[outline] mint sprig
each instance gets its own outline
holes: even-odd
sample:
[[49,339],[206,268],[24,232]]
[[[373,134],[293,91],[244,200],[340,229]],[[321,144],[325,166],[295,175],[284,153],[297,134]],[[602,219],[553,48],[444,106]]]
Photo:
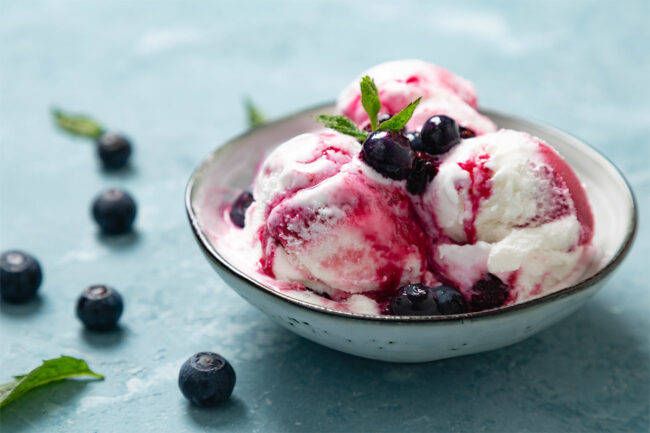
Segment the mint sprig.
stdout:
[[63,130],[73,135],[87,137],[93,139],[99,138],[105,131],[103,127],[97,122],[91,118],[85,115],[72,114],[63,112],[61,109],[55,108],[52,111],[57,125]]
[[381,109],[381,103],[379,98],[378,91],[373,79],[368,76],[364,76],[361,80],[360,84],[361,96],[361,103],[369,117],[371,129],[371,131],[375,131],[377,128],[377,120],[378,114]]
[[365,140],[368,134],[367,132],[359,129],[355,122],[346,116],[342,115],[317,115],[316,120],[327,128],[333,129],[339,132],[353,137],[361,141]]
[[15,376],[13,381],[0,385],[0,408],[5,406],[16,399],[33,389],[51,382],[60,381],[71,377],[82,376],[87,376],[94,379],[103,380],[103,376],[90,370],[86,362],[80,359],[66,356],[43,361],[42,365],[34,369],[25,375]]
[[258,109],[250,98],[247,98],[244,102],[248,118],[249,127],[252,128],[265,124],[268,121],[266,117],[262,112],[262,111]]
[[[371,131],[401,131],[409,121],[413,114],[415,109],[420,102],[421,98],[418,98],[388,120],[378,124],[378,114],[381,110],[381,104],[377,88],[372,78],[368,76],[363,76],[360,83],[361,97],[361,103],[369,118],[370,122]],[[368,137],[368,132],[361,130],[353,120],[344,115],[319,115],[315,119],[327,128],[333,129],[343,134],[349,135],[363,142]]]
[[408,122],[412,116],[415,109],[418,105],[420,103],[421,97],[419,97],[408,105],[403,109],[388,120],[381,123],[378,127],[379,130],[394,131],[398,131],[405,127]]

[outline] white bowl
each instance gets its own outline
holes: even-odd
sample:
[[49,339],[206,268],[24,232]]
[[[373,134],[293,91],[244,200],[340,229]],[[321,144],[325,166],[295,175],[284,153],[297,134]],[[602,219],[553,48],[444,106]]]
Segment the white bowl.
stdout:
[[481,111],[501,127],[522,130],[547,141],[569,162],[585,185],[595,216],[595,244],[599,250],[598,258],[577,284],[533,300],[493,310],[448,316],[413,316],[409,317],[366,315],[333,310],[296,299],[266,286],[230,264],[207,237],[202,213],[198,206],[207,191],[216,187],[228,188],[235,193],[250,186],[255,168],[264,156],[277,145],[298,134],[320,128],[313,119],[316,114],[332,112],[334,107],[330,104],[304,111],[252,130],[224,144],[205,159],[191,176],[186,191],[186,208],[193,232],[206,257],[224,281],[245,299],[284,327],[306,338],[331,348],[363,357],[394,362],[423,362],[492,350],[518,342],[565,318],[580,307],[604,285],[630,249],[636,231],[637,213],[634,196],[627,182],[615,166],[595,150],[580,140],[553,128],[488,110]]

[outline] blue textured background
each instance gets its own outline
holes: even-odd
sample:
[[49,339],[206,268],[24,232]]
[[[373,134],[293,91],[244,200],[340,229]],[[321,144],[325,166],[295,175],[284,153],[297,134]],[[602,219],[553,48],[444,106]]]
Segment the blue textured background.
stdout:
[[[650,51],[650,3],[646,0],[621,2],[580,0],[537,2],[456,2],[448,9],[425,2],[326,1],[312,2],[80,2],[54,1],[2,2],[0,20],[1,247],[29,250],[41,260],[46,275],[39,299],[24,306],[0,305],[1,382],[61,353],[82,357],[108,378],[103,382],[73,382],[45,387],[0,411],[2,431],[160,431],[289,432],[312,431],[649,431],[649,239],[645,218],[650,210]],[[277,116],[330,99],[360,71],[383,60],[416,57],[436,62],[476,82],[483,105],[555,125],[585,139],[612,159],[626,173],[638,197],[642,222],[634,250],[607,287],[574,316],[521,344],[490,353],[420,365],[397,365],[364,360],[323,348],[284,331],[221,284],[195,245],[183,212],[183,191],[190,172],[203,155],[246,127],[241,101],[248,94],[268,113]],[[116,175],[100,171],[91,145],[56,132],[48,111],[53,104],[89,113],[132,136],[136,146],[132,171]],[[187,404],[176,387],[177,369],[186,358],[198,350],[216,350],[230,359],[239,375],[233,399],[218,410],[200,410]],[[90,200],[101,189],[115,184],[131,190],[140,204],[136,236],[113,240],[100,237],[88,214]],[[94,334],[83,331],[73,314],[75,299],[85,286],[98,282],[113,284],[126,298],[121,332]]]

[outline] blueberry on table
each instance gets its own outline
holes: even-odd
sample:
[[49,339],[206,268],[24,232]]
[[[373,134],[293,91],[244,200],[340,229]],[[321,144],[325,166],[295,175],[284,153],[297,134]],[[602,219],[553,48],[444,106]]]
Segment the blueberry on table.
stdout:
[[244,191],[236,198],[231,207],[230,214],[231,221],[237,226],[241,228],[245,227],[245,213],[249,206],[253,203],[254,199],[253,194],[249,191]]
[[79,114],[74,114],[55,108],[53,113],[56,124],[64,131],[72,135],[89,139],[96,143],[98,154],[103,163],[104,167],[108,169],[118,169],[124,167],[127,163],[132,151],[132,144],[127,138],[120,134],[106,132],[105,128],[98,122],[87,115]]
[[103,133],[97,140],[97,146],[98,154],[105,168],[110,169],[119,169],[124,167],[127,163],[132,152],[132,146],[130,141],[123,135],[115,133]]
[[123,311],[123,300],[120,294],[114,289],[105,285],[94,285],[89,287],[82,293],[77,302],[76,311],[77,316],[88,329],[102,331],[113,329],[116,325]]
[[24,252],[15,250],[11,250],[3,253],[0,257],[0,296],[5,301],[16,303],[21,303],[29,300],[34,297],[42,281],[42,272],[39,262],[32,256]]
[[458,314],[467,313],[467,304],[461,293],[455,288],[443,285],[434,288],[434,292],[437,302],[439,312],[443,315]]
[[399,289],[396,295],[392,300],[390,304],[390,310],[393,315],[438,315],[439,313],[434,291],[432,288],[422,284],[410,284]]
[[182,366],[179,373],[178,383],[182,393],[189,400],[196,405],[206,407],[219,405],[224,402],[231,396],[236,380],[235,372],[229,362],[224,358],[218,354],[211,352],[200,352],[189,358]]
[[495,275],[487,273],[480,280],[476,282],[472,288],[472,295],[469,301],[469,306],[472,311],[479,311],[501,307],[508,298],[509,291],[509,287]]
[[363,161],[384,176],[396,180],[402,180],[407,178],[415,158],[415,153],[411,150],[409,141],[405,136],[399,133],[388,131],[376,131],[369,134],[363,144],[361,152],[361,157]]
[[122,234],[130,231],[136,216],[136,204],[133,198],[125,191],[118,189],[110,189],[103,192],[95,198],[92,207],[92,212],[93,216],[103,233],[110,235]]
[[454,146],[459,143],[461,138],[459,128],[454,119],[444,115],[436,115],[428,119],[422,127],[421,132],[422,148],[420,150],[429,154],[436,155],[444,154]]

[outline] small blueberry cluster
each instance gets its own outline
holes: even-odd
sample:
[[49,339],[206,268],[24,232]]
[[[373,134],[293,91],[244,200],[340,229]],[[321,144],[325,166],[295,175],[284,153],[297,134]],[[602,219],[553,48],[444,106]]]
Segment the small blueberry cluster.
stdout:
[[461,293],[455,288],[443,285],[438,286],[433,288],[422,284],[410,284],[399,289],[390,304],[390,312],[395,315],[446,315],[466,313],[468,308],[465,300]]
[[[387,131],[380,130],[370,133],[363,144],[361,155],[363,161],[385,177],[396,180],[406,180],[408,192],[414,195],[421,195],[437,173],[435,157],[447,152],[464,138],[475,136],[473,132],[466,128],[460,128],[454,119],[444,115],[435,115],[428,119],[419,132]],[[389,119],[385,117],[379,120],[385,121]]]
[[410,284],[400,288],[390,302],[388,313],[395,315],[417,316],[422,315],[447,315],[481,311],[500,307],[506,302],[509,292],[508,286],[495,275],[487,273],[472,286],[468,302],[456,287],[445,285],[431,287],[421,284]]

